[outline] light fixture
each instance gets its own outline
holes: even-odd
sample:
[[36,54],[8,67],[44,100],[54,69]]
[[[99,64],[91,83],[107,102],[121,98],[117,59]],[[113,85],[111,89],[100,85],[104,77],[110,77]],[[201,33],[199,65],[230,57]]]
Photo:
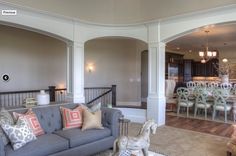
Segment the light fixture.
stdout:
[[208,39],[208,35],[209,31],[207,30],[205,31],[207,38],[206,46],[204,51],[199,51],[199,55],[201,58],[201,63],[205,63],[211,59],[216,57],[217,55],[217,51],[211,51],[209,50]]
[[223,58],[222,61],[223,63],[227,63],[228,61],[228,59],[227,58]]
[[92,64],[88,64],[87,67],[87,69],[89,73],[93,72],[94,68],[94,65]]

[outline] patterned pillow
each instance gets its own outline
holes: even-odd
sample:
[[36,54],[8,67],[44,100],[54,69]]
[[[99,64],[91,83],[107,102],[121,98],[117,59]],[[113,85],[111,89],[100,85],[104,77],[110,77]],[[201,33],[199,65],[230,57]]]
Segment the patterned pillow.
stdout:
[[76,108],[72,110],[67,108],[61,107],[60,108],[62,116],[63,122],[63,130],[67,129],[76,128],[80,128],[82,127],[82,123],[83,121],[82,116],[83,108],[80,106],[76,107]]
[[16,150],[20,148],[26,144],[27,143],[37,139],[30,127],[29,127],[27,122],[24,117],[19,117],[17,122],[16,125],[2,124],[2,128],[9,138],[14,150]]
[[30,109],[26,112],[28,113],[22,114],[18,114],[20,113],[13,112],[13,115],[16,120],[20,117],[21,117],[25,118],[29,126],[33,131],[33,133],[37,136],[44,134],[44,131],[41,126],[38,120],[36,114],[31,110],[33,109]]
[[9,112],[2,107],[1,111],[0,112],[0,137],[3,141],[3,144],[6,145],[9,143],[9,140],[5,134],[2,128],[1,127],[2,124],[10,124],[10,125],[14,124],[13,118],[12,117]]

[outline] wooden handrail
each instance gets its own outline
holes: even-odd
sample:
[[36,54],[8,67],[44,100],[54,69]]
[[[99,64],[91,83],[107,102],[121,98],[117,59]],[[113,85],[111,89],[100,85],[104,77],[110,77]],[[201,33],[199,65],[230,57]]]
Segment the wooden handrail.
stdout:
[[[103,99],[104,101],[104,98],[111,99],[110,104],[111,102],[112,106],[116,106],[116,85],[112,85],[111,87],[85,87],[84,89],[88,95],[87,94],[88,99],[86,103],[89,105],[99,99]],[[13,105],[17,106],[22,104],[21,102],[19,103],[16,101],[23,101],[24,98],[31,97],[36,97],[37,93],[41,92],[40,91],[40,89],[36,90],[30,90],[16,91],[0,92],[0,98],[2,94],[2,100],[3,98],[5,102],[5,99],[11,102],[11,98],[14,103]],[[60,88],[58,89],[54,86],[49,86],[49,88],[47,89],[42,89],[49,93],[50,97],[50,102],[53,102],[58,101],[58,94],[65,94],[62,96],[65,96],[66,92],[64,92],[68,89],[64,88]],[[112,93],[108,95],[110,96],[105,96],[109,93]],[[0,103],[1,105],[1,100]],[[7,103],[6,106],[8,105]]]
[[111,87],[85,87],[84,89],[86,90],[87,89],[111,89]]
[[[40,90],[26,90],[22,91],[14,91],[4,92],[0,92],[0,94],[11,94],[24,93],[36,92],[40,92]],[[48,89],[43,89],[46,91],[48,91]]]

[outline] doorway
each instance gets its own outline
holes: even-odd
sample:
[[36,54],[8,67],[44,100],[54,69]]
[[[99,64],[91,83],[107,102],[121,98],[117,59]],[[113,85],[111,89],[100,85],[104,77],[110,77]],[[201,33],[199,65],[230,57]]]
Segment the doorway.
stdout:
[[147,104],[148,88],[148,52],[149,51],[145,50],[141,53],[141,98],[142,106]]

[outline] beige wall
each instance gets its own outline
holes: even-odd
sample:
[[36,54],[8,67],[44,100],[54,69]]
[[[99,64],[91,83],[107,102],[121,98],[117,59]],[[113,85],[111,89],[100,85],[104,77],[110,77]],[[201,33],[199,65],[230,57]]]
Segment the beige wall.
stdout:
[[31,89],[44,89],[51,85],[58,85],[60,84],[65,86],[66,76],[66,44],[58,40],[32,32],[14,28],[5,26],[0,26],[0,75],[7,73],[10,75],[11,80],[7,83],[0,80],[0,91],[7,91]]
[[122,38],[105,38],[101,39],[97,39],[86,42],[85,47],[85,68],[89,64],[94,64],[94,71],[90,73],[86,70],[85,71],[85,86],[89,87],[98,86],[109,86],[113,84],[117,84],[117,101],[125,104],[134,104],[141,101],[141,75],[140,77],[141,69],[141,52],[147,48],[147,44],[143,43],[143,42],[131,39]]

